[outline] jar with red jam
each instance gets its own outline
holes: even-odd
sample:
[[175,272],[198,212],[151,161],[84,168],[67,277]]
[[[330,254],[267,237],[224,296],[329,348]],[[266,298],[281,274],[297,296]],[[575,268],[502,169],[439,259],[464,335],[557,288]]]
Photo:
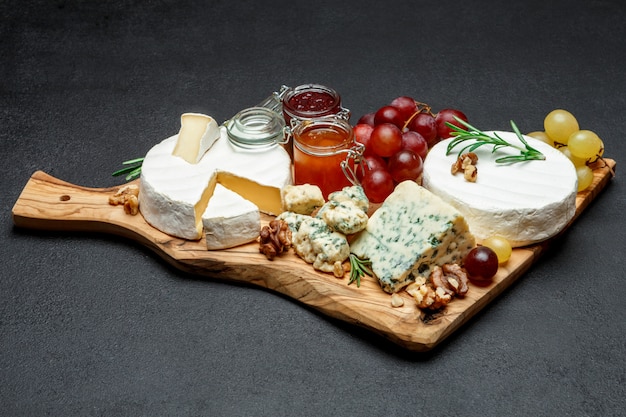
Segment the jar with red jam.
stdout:
[[334,89],[318,84],[305,84],[290,89],[285,92],[282,98],[282,111],[287,126],[291,126],[291,119],[311,119],[336,114],[348,119],[350,114],[348,109],[341,107],[341,97]]
[[318,185],[326,199],[330,193],[354,184],[355,165],[360,161],[364,149],[363,145],[355,141],[352,128],[346,119],[334,115],[296,122],[292,122],[291,135],[293,139],[293,156],[294,180],[295,184],[309,184]]

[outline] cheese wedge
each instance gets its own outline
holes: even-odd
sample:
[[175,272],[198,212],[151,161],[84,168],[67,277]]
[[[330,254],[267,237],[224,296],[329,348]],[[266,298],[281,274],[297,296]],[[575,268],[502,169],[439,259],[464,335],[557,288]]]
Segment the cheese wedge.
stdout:
[[194,164],[198,163],[203,156],[220,137],[220,130],[216,121],[211,117],[203,114],[195,113],[186,113],[181,116],[181,128],[172,155],[181,157],[189,163]]
[[244,199],[234,192],[217,183],[212,198],[222,204],[209,204],[202,216],[202,222],[207,249],[216,250],[234,247],[254,240],[259,236],[260,224],[260,213],[258,207],[253,203]]
[[416,276],[429,277],[432,268],[436,265],[440,266],[447,263],[459,263],[475,245],[475,241],[464,218],[456,209],[413,181],[404,181],[397,185],[378,210],[372,214],[367,223],[366,229],[359,233],[350,245],[351,251],[360,258],[368,258],[372,263],[372,270],[378,279],[384,291],[391,293],[397,292],[415,280]]
[[[260,153],[242,151],[234,148],[229,142],[224,128],[220,128],[220,137],[197,163],[190,163],[172,154],[178,138],[173,136],[156,145],[146,154],[142,167],[139,198],[141,213],[149,224],[167,234],[185,239],[196,240],[203,238],[203,230],[211,235],[206,238],[212,242],[226,242],[212,244],[209,249],[220,249],[232,245],[234,241],[244,243],[255,239],[260,229],[258,222],[257,234],[253,237],[249,233],[245,238],[239,229],[229,229],[219,225],[227,219],[232,224],[242,221],[248,223],[259,217],[259,211],[274,215],[282,212],[280,191],[283,187],[292,183],[291,161],[286,151],[279,146]],[[232,191],[223,193],[223,189]],[[248,224],[246,230],[252,227]]]
[[[443,140],[432,148],[425,159],[423,170],[423,186],[453,206],[464,215],[472,232],[479,242],[493,235],[499,235],[508,239],[512,246],[517,247],[537,243],[558,234],[573,218],[576,208],[577,178],[574,166],[560,151],[532,137],[524,137],[527,142],[545,155],[546,160],[536,160],[507,164],[495,163],[495,159],[509,154],[518,155],[519,151],[509,148],[501,148],[493,154],[492,147],[482,146],[474,151],[478,157],[476,182],[467,182],[462,174],[452,175],[449,170],[458,156],[458,151],[446,155],[447,146],[452,139]],[[497,132],[506,142],[524,146],[513,132]]]

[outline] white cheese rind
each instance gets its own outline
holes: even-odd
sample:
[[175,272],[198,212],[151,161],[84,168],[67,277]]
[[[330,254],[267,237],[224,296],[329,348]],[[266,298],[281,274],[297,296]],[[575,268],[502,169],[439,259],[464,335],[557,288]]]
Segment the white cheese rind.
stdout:
[[[260,153],[241,151],[234,148],[228,140],[225,130],[222,126],[220,137],[197,164],[191,164],[180,158],[172,155],[172,151],[176,143],[177,135],[168,138],[153,147],[146,155],[143,161],[139,196],[141,213],[150,225],[172,236],[193,240],[202,238],[202,226],[198,231],[198,224],[215,221],[234,204],[244,204],[245,199],[237,195],[226,197],[213,196],[210,200],[207,208],[218,213],[217,218],[203,210],[202,220],[196,218],[195,214],[196,204],[201,200],[202,194],[217,171],[232,173],[238,176],[252,180],[262,185],[279,189],[292,183],[290,158],[286,151],[279,146]],[[280,205],[280,197],[278,192],[278,205]],[[230,220],[236,222],[236,216]]]
[[176,145],[172,151],[175,156],[178,156],[190,163],[198,163],[205,154],[221,136],[219,127],[216,121],[211,117],[203,114],[195,113],[186,113],[181,116],[181,127]]
[[[558,150],[536,139],[524,136],[529,144],[546,155],[546,160],[527,161],[510,164],[495,164],[495,159],[508,154],[519,154],[514,150],[505,147],[492,154],[492,147],[482,146],[474,151],[478,156],[476,183],[466,181],[462,174],[452,175],[450,171],[452,165],[459,155],[455,148],[450,155],[446,155],[447,146],[452,139],[443,140],[432,148],[425,159],[423,173],[423,186],[459,210],[465,217],[474,236],[480,241],[494,235],[504,236],[514,248],[540,242],[554,236],[562,230],[574,216],[576,208],[577,178],[573,164]],[[513,132],[496,132],[508,142],[522,145]]]
[[368,258],[372,263],[372,270],[378,279],[384,291],[391,293],[398,292],[420,275],[428,277],[433,266],[449,263],[459,263],[474,246],[475,241],[463,216],[454,208],[413,181],[404,181],[396,186],[395,190],[369,219],[365,230],[359,233],[350,246],[351,252],[361,258]]
[[[140,182],[139,203],[140,211],[147,223],[160,230],[170,235],[187,239],[199,239],[195,221],[195,211],[194,204],[201,198],[201,190],[198,188],[186,188],[178,192],[176,197],[171,197],[164,193],[160,192],[158,182],[154,186],[152,181],[145,180],[143,174]],[[202,180],[196,180],[197,183]]]
[[212,199],[221,203],[219,204],[209,204],[202,217],[202,220],[207,249],[212,250],[217,250],[235,247],[253,241],[258,237],[261,227],[259,208],[251,202],[242,198],[237,194],[229,190],[218,184],[215,189]]

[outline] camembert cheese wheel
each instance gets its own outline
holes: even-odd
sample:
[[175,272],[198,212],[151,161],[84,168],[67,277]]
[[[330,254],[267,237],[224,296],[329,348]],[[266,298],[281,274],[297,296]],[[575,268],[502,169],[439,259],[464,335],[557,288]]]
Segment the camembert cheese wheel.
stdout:
[[[139,199],[141,213],[149,224],[167,234],[185,239],[198,240],[206,233],[208,249],[221,249],[234,246],[254,240],[260,231],[259,211],[277,216],[282,211],[280,189],[292,183],[290,158],[284,148],[277,146],[261,153],[235,149],[228,140],[226,130],[221,126],[220,137],[196,163],[190,163],[181,157],[172,154],[178,139],[178,134],[155,145],[146,155],[142,165]],[[230,228],[225,224],[238,225]]]
[[[516,155],[520,152],[511,148],[500,148],[494,154],[492,146],[484,145],[474,151],[478,157],[476,182],[466,181],[462,173],[452,175],[451,167],[458,157],[458,152],[464,146],[460,145],[446,156],[447,146],[452,139],[443,140],[434,146],[425,158],[423,172],[423,186],[459,210],[468,222],[471,232],[479,242],[493,235],[505,237],[515,247],[525,246],[546,240],[562,231],[573,217],[576,209],[577,178],[574,166],[560,151],[536,139],[524,136],[529,145],[543,153],[547,159],[503,164],[494,162],[497,158],[507,155]],[[508,143],[524,146],[513,132],[496,132]]]

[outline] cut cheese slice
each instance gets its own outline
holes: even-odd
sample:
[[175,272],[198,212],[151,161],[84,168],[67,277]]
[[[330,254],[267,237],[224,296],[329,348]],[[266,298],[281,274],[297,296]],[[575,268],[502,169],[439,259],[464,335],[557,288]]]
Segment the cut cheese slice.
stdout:
[[[282,212],[280,191],[283,187],[292,183],[291,161],[286,151],[280,146],[261,152],[248,152],[236,149],[229,143],[225,128],[220,128],[220,137],[197,164],[190,164],[181,158],[171,155],[179,137],[173,136],[156,145],[146,154],[142,167],[139,198],[141,213],[150,225],[172,236],[193,240],[201,239],[207,232],[207,247],[210,241],[215,242],[209,249],[221,249],[237,241],[250,241],[257,237],[260,224],[254,238],[248,233],[245,238],[239,230],[215,226],[227,218],[232,225],[238,221],[250,223],[252,218],[250,203],[256,207],[255,213],[262,212],[274,215]],[[222,193],[218,184],[233,192]],[[218,242],[225,242],[222,248]]]
[[207,249],[216,250],[234,247],[254,240],[258,237],[261,226],[259,209],[256,205],[218,183],[211,199],[222,204],[209,204],[202,216],[202,221]]
[[[260,184],[253,180],[224,171],[215,171],[202,195],[201,199],[195,204],[196,228],[200,237],[204,228],[208,249],[221,249],[236,246],[255,239],[259,234],[261,228],[259,211],[276,216],[282,212],[281,207],[280,188]],[[227,213],[223,204],[213,208],[211,202],[230,202],[230,207],[226,207]]]
[[197,164],[203,156],[220,137],[220,130],[216,121],[211,117],[203,114],[195,113],[186,113],[181,116],[181,128],[179,132],[177,141],[172,154],[182,158],[190,164]]
[[[478,157],[476,182],[467,182],[462,174],[452,175],[449,170],[459,154],[457,150],[446,156],[447,147],[452,139],[443,140],[432,148],[425,159],[423,171],[423,186],[459,210],[468,222],[470,229],[479,242],[493,235],[505,237],[515,247],[537,243],[553,236],[560,232],[574,216],[576,208],[577,178],[574,166],[560,151],[534,138],[524,137],[530,145],[544,154],[546,160],[534,160],[508,164],[495,163],[495,159],[508,155],[518,155],[519,151],[509,148],[500,148],[494,153],[492,147],[482,146],[474,151]],[[524,147],[513,132],[496,132],[506,141]]]

